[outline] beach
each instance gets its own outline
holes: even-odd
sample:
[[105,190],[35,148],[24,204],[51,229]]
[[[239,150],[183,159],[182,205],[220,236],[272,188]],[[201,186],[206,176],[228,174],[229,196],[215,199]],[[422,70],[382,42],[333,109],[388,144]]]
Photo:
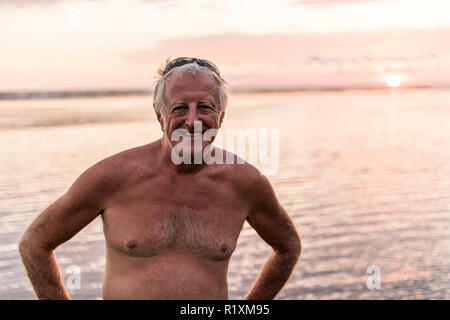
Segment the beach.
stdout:
[[[247,94],[231,94],[222,129],[279,129],[279,162],[277,172],[268,176],[279,199],[296,224],[302,239],[302,254],[294,273],[277,299],[450,299],[450,90],[433,89],[419,90],[390,90]],[[64,193],[83,171],[100,160],[123,150],[148,143],[161,137],[161,131],[153,110],[151,96],[128,96],[124,97],[103,97],[0,101],[0,143],[2,147],[0,158],[0,299],[36,299],[19,257],[17,243],[22,232],[42,210]],[[105,261],[105,248],[101,218],[96,218],[90,225],[55,251],[64,281],[70,276],[70,266],[77,266],[81,271],[81,287],[69,290],[72,299],[100,299]],[[272,249],[245,223],[229,267],[229,299],[243,299]],[[369,266],[376,266],[380,271],[380,287],[370,289],[367,285]]]

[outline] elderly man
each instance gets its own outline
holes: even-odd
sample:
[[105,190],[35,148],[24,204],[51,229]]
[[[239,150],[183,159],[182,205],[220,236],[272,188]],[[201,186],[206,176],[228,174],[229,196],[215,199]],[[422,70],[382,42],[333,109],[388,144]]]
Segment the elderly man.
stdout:
[[[160,77],[154,89],[154,108],[163,133],[162,138],[149,144],[121,152],[101,161],[85,171],[73,184],[66,193],[41,213],[29,227],[20,239],[19,250],[38,299],[70,299],[64,286],[53,252],[58,246],[68,240],[99,215],[102,215],[106,245],[106,265],[103,286],[103,299],[228,299],[227,275],[228,265],[244,222],[248,222],[274,250],[247,295],[246,299],[273,299],[288,279],[299,257],[301,245],[295,226],[278,201],[269,181],[254,167],[248,163],[240,164],[218,161],[212,163],[189,161],[174,164],[172,151],[179,141],[172,136],[178,130],[184,132],[184,139],[194,139],[206,131],[219,128],[224,117],[227,98],[223,80],[216,66],[208,60],[181,57],[169,62],[159,73]],[[182,149],[183,157],[189,159],[208,147],[208,142],[202,142],[200,150]],[[223,157],[237,157],[227,151],[223,151]],[[210,154],[219,154],[216,147]]]

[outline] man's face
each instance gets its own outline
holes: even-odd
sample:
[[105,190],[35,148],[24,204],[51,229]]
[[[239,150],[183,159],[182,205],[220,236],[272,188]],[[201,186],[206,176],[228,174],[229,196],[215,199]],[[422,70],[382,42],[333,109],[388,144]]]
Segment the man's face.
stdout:
[[[219,129],[224,115],[219,106],[218,91],[216,80],[206,73],[199,72],[194,76],[188,75],[168,80],[165,89],[165,106],[158,117],[161,126],[164,133],[164,138],[174,147],[179,141],[171,141],[171,137],[173,132],[178,129],[186,129],[191,135],[192,147],[194,144],[194,133],[201,134],[210,129]],[[204,141],[202,144],[202,150],[196,150],[196,152],[202,151],[211,141]],[[194,121],[201,121],[201,126],[194,128]],[[197,133],[193,129],[202,129]]]

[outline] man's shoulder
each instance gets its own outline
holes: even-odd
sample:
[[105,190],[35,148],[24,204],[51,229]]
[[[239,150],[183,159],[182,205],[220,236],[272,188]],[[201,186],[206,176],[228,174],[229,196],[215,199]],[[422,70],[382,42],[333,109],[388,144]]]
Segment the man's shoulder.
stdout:
[[265,177],[258,168],[237,155],[227,150],[223,150],[223,159],[222,163],[217,165],[219,176],[231,180],[235,184],[241,188],[246,190],[251,187],[261,183]]
[[127,187],[132,181],[133,177],[136,177],[136,172],[143,171],[139,167],[139,162],[142,162],[142,158],[150,145],[146,145],[123,151],[108,157],[96,163],[87,169],[74,181],[65,195],[65,199],[71,199],[70,202],[77,201],[73,199],[82,199],[83,203],[89,202],[94,203],[98,206],[104,207],[108,199],[121,190]]
[[234,160],[240,160],[233,163],[227,163],[219,165],[219,173],[220,181],[226,181],[230,183],[235,191],[248,203],[251,208],[264,208],[271,207],[277,204],[276,195],[273,187],[268,177],[261,172],[257,167],[246,161],[234,154],[229,153],[229,157],[234,156]]
[[145,145],[132,148],[114,154],[99,161],[90,167],[82,174],[87,180],[91,180],[92,182],[105,183],[116,183],[122,181],[128,177],[129,177],[142,166],[143,160],[146,156],[151,158],[151,150],[155,147],[150,144]]

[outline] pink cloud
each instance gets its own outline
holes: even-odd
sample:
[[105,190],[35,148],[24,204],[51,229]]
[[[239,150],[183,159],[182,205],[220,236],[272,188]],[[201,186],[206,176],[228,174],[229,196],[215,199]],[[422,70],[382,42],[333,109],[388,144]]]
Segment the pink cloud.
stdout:
[[374,31],[325,34],[287,34],[255,35],[230,33],[218,35],[176,38],[163,41],[153,49],[146,49],[128,54],[126,59],[133,59],[137,64],[148,63],[159,65],[168,57],[174,58],[178,56],[194,56],[209,59],[217,63],[230,83],[249,83],[278,82],[285,84],[300,84],[315,81],[319,83],[364,82],[378,81],[379,74],[390,72],[400,72],[415,75],[410,78],[419,81],[421,74],[436,74],[435,81],[449,81],[445,76],[450,73],[450,28],[429,30],[408,30],[398,29]]
[[29,5],[33,5],[50,4],[64,1],[66,0],[8,0],[4,1],[1,1],[0,4],[11,5],[22,6]]
[[292,2],[291,5],[323,5],[336,4],[340,4],[354,2],[367,2],[365,3],[372,2],[379,2],[392,1],[396,1],[394,0],[297,0],[299,1]]

